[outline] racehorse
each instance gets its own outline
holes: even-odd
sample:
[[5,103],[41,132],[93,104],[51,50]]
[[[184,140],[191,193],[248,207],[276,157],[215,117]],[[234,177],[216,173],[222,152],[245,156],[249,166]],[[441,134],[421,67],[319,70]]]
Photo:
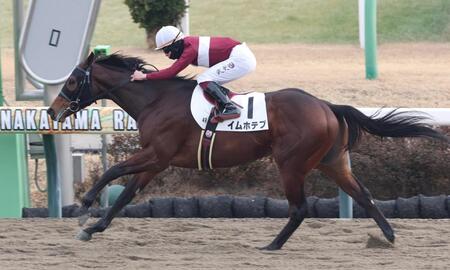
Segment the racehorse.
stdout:
[[[394,110],[381,117],[375,115],[368,117],[355,108],[347,105],[336,105],[317,98],[300,89],[288,88],[265,94],[269,130],[246,133],[230,132],[217,132],[212,160],[216,167],[231,167],[267,156],[272,155],[280,172],[284,189],[289,205],[289,221],[271,243],[262,249],[276,250],[281,248],[306,217],[308,209],[304,191],[305,176],[313,169],[318,169],[324,173],[366,210],[367,214],[373,218],[389,241],[394,243],[395,237],[392,227],[375,204],[368,189],[352,174],[347,157],[348,153],[365,132],[381,137],[425,137],[450,142],[449,138],[423,123],[427,116],[413,116]],[[97,58],[92,52],[85,61],[77,66],[65,83],[59,95],[53,102],[48,112],[52,119],[63,122],[65,118],[98,100],[103,98],[112,100],[137,121],[140,138],[141,150],[125,161],[114,165],[103,174],[100,179],[82,198],[80,225],[86,223],[88,210],[102,189],[110,182],[119,177],[131,174],[135,174],[108,212],[93,225],[81,230],[76,238],[86,241],[92,239],[92,234],[104,231],[119,211],[132,200],[136,193],[143,189],[156,175],[171,165],[180,167],[197,168],[197,149],[201,129],[194,120],[190,112],[190,99],[197,82],[189,78],[177,77],[172,79],[137,82],[130,82],[129,78],[135,69],[144,69],[146,63],[138,58],[114,54]]]

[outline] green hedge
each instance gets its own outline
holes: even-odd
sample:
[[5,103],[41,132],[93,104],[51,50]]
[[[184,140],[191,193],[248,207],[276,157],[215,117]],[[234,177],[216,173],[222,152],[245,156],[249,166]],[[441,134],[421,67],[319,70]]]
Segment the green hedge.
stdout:
[[184,14],[186,8],[184,0],[124,0],[125,4],[129,7],[130,13],[134,22],[139,24],[140,27],[145,29],[147,34],[147,40],[150,46],[155,46],[153,41],[155,33],[163,26],[168,25],[178,26]]

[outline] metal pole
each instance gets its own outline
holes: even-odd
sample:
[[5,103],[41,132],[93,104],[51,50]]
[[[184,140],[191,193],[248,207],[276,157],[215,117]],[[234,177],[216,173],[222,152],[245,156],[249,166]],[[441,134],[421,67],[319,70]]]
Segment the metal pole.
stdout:
[[378,75],[377,64],[377,31],[376,26],[377,22],[376,18],[377,10],[377,0],[366,0],[365,3],[365,50],[366,72],[366,79],[376,79]]
[[189,35],[190,31],[189,22],[189,0],[185,0],[185,4],[187,7],[185,11],[184,15],[181,20],[180,24],[181,30],[185,35]]
[[55,142],[53,135],[43,135],[43,140],[46,160],[47,174],[47,182],[48,203],[49,217],[60,218],[62,217],[62,211],[61,188],[61,178],[58,169],[58,161],[56,153]]
[[[105,173],[109,166],[108,162],[107,153],[107,136],[106,134],[102,134],[101,136],[102,146],[102,157],[103,173],[104,171]],[[102,107],[106,107],[106,100],[104,99],[101,100],[101,105]]]
[[[60,184],[61,186],[61,198],[62,206],[73,204],[74,200],[73,179],[73,163],[71,147],[71,135],[67,134],[62,135],[54,135],[54,140],[57,151],[56,156],[58,167],[57,166],[58,173],[61,178]],[[59,93],[62,85],[45,85],[44,105],[49,106]],[[50,195],[50,186],[49,188],[49,197]],[[53,183],[49,183],[49,185]]]
[[[343,190],[339,189],[339,217],[341,218],[348,219],[352,219],[353,217],[353,201],[351,197],[346,193]],[[347,151],[348,166],[349,164],[350,170],[351,168],[351,162],[349,153]]]
[[[108,162],[107,153],[107,137],[106,133],[101,135],[102,149],[102,153],[101,157],[103,168],[103,173],[105,173],[109,166]],[[97,55],[105,55],[105,56],[110,54],[111,46],[109,45],[97,45],[93,50],[94,54]],[[106,207],[110,206],[109,205],[109,185],[108,185],[102,190],[100,199],[101,205],[101,206]],[[101,106],[105,108],[107,104],[105,99],[101,99]]]
[[360,46],[363,50],[365,47],[365,0],[359,0],[358,5],[358,12],[359,32],[359,36]]
[[[108,162],[107,151],[107,137],[106,133],[101,135],[102,147],[102,157],[101,157],[103,168],[103,173],[105,173],[109,166]],[[101,206],[106,207],[110,206],[109,205],[109,185],[108,185],[102,190],[100,200]],[[101,102],[102,107],[106,107],[106,100],[103,99]]]

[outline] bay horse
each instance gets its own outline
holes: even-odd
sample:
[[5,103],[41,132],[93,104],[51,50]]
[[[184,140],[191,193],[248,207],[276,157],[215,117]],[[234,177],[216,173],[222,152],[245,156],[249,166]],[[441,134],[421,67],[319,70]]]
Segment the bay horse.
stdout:
[[[265,94],[269,130],[246,133],[230,132],[217,132],[212,160],[216,167],[230,167],[271,155],[274,159],[280,172],[285,194],[289,204],[289,220],[272,242],[262,249],[271,250],[280,249],[299,226],[307,215],[307,203],[304,191],[305,176],[313,169],[318,169],[335,181],[337,185],[353,198],[373,218],[389,241],[394,242],[395,236],[392,227],[375,204],[368,189],[352,174],[347,157],[348,153],[365,132],[381,137],[425,137],[450,142],[449,138],[423,123],[427,116],[409,116],[403,112],[393,111],[381,117],[368,117],[355,108],[347,105],[336,105],[317,98],[300,89],[288,88]],[[59,95],[53,102],[48,112],[52,119],[63,122],[65,118],[98,100],[103,98],[112,100],[137,121],[140,138],[141,150],[125,161],[114,165],[103,174],[100,179],[83,197],[80,209],[84,215],[79,219],[81,227],[86,221],[88,210],[92,205],[99,193],[108,183],[121,176],[134,174],[116,201],[106,214],[94,224],[80,231],[76,238],[86,241],[92,239],[92,234],[104,231],[110,224],[117,213],[132,200],[136,193],[143,189],[151,181],[153,177],[170,166],[189,168],[197,168],[197,148],[201,131],[190,113],[190,100],[197,81],[188,78],[176,77],[172,79],[135,82],[129,82],[130,75],[137,69],[142,69],[146,63],[138,58],[116,54],[96,58],[92,52],[86,60],[77,66],[65,83]]]

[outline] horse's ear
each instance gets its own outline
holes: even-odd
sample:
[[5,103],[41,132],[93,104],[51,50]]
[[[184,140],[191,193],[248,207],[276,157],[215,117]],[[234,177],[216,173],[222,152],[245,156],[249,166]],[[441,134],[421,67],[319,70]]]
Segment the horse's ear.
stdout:
[[80,67],[86,69],[91,66],[91,65],[94,61],[95,60],[95,56],[93,52],[91,52],[85,61],[80,64]]
[[95,58],[95,54],[92,52],[91,52],[88,57],[86,61],[87,66],[89,66],[93,63]]

